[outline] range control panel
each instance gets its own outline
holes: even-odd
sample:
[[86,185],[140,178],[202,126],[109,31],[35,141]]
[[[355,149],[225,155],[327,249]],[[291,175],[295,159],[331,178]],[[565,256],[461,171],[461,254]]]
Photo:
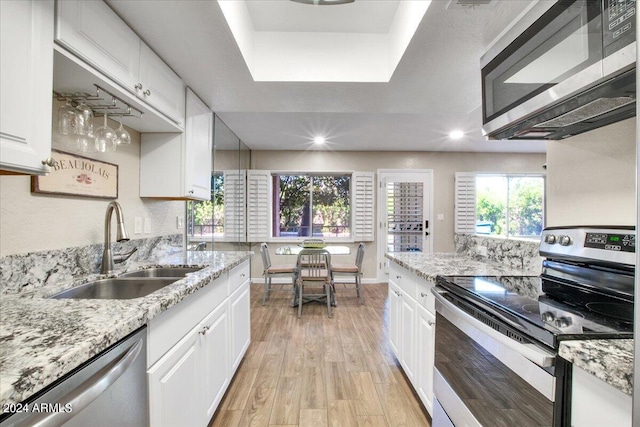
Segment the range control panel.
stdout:
[[584,245],[586,247],[605,250],[618,251],[631,252],[635,253],[635,235],[629,234],[593,233],[587,232]]
[[552,258],[583,259],[635,266],[636,260],[636,231],[634,227],[611,226],[607,227],[550,227],[543,230],[540,245],[540,255]]

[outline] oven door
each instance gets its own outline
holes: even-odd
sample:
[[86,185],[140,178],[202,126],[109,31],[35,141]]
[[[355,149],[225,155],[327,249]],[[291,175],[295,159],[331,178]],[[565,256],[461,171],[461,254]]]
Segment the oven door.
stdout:
[[499,425],[538,426],[569,426],[569,421],[564,396],[566,391],[567,363],[554,353],[515,335],[507,336],[494,330],[498,319],[485,313],[441,287],[437,287],[433,290],[436,297],[436,320],[434,390],[434,407],[439,408],[433,419],[433,427],[453,426],[495,426]]

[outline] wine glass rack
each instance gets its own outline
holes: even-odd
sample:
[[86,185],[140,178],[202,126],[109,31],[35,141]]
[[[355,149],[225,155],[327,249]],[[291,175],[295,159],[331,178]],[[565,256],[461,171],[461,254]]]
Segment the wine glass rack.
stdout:
[[95,117],[100,117],[104,115],[141,118],[144,113],[137,109],[119,97],[113,94],[107,90],[95,84],[96,91],[94,95],[86,92],[61,92],[53,91],[55,98],[59,101],[65,101],[70,100],[74,107],[80,104],[81,101],[91,108]]

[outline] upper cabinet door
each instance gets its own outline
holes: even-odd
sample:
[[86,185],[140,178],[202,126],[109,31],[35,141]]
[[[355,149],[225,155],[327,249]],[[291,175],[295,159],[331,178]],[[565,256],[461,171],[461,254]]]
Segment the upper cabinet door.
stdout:
[[72,51],[106,75],[112,78],[121,84],[128,90],[135,93],[139,80],[140,54],[140,39],[103,1],[76,1],[66,0],[57,2],[57,16],[56,41]]
[[183,124],[184,120],[185,91],[183,83],[180,77],[176,74],[145,44],[141,41],[140,46],[140,87],[138,95],[143,97],[150,104],[167,115],[179,124]]
[[187,197],[202,200],[211,200],[211,192],[212,152],[213,128],[213,112],[187,87],[186,96],[186,117],[185,136],[186,140],[185,155],[185,189]]
[[42,162],[51,155],[52,84],[53,66],[53,42],[54,8],[53,1],[6,1],[0,2],[0,62],[3,68],[0,77],[0,170],[31,174],[44,174],[49,170]]

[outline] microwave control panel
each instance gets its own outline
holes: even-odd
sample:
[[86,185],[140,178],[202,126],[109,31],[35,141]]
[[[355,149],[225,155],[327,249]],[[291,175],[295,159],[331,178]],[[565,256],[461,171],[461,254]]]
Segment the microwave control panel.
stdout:
[[605,56],[610,54],[635,41],[635,30],[636,0],[604,0],[603,23],[603,32]]

